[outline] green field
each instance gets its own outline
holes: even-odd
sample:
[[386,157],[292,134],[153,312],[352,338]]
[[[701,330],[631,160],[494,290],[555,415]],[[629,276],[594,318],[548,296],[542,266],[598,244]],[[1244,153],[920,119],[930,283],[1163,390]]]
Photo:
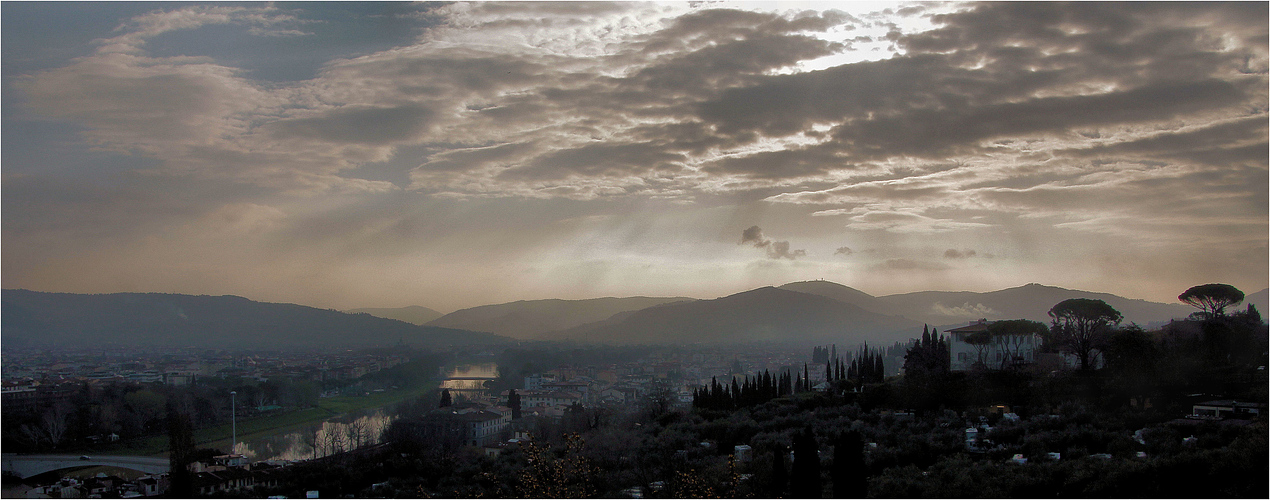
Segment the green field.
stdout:
[[[237,423],[238,440],[243,441],[265,435],[290,431],[346,413],[389,406],[425,394],[434,388],[385,391],[364,396],[342,396],[320,399],[316,406],[306,409],[241,419]],[[165,435],[156,435],[129,440],[107,448],[93,450],[94,452],[122,455],[167,456],[169,438]],[[219,448],[227,452],[233,430],[231,424],[195,429],[194,436],[198,448]]]

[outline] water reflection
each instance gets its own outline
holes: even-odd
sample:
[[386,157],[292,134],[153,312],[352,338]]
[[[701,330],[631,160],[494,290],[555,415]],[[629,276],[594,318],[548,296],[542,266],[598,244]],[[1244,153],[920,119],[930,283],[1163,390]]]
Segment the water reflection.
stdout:
[[[251,461],[280,460],[296,461],[318,458],[368,445],[381,443],[383,433],[397,416],[386,413],[383,408],[358,414],[343,415],[309,426],[285,432],[239,442],[233,446],[233,452],[243,454]],[[485,383],[498,377],[498,365],[491,362],[459,365],[442,374],[444,379],[439,388],[460,392],[455,397],[479,397],[486,394]]]
[[233,452],[243,454],[251,461],[278,460],[296,461],[318,458],[381,442],[383,432],[396,417],[385,414],[381,409],[371,413],[355,417],[349,416],[329,420],[290,432],[272,435],[243,442],[237,442]]
[[461,365],[456,366],[447,373],[439,388],[462,391],[481,391],[486,389],[485,383],[498,377],[498,367],[496,363],[481,363]]

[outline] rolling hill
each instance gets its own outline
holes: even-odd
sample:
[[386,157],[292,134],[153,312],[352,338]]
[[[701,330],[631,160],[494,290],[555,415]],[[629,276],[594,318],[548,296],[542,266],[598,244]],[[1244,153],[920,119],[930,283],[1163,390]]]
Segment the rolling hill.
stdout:
[[879,301],[887,306],[888,312],[933,325],[942,325],[962,323],[977,319],[1027,319],[1049,323],[1048,310],[1063,300],[1074,298],[1088,298],[1102,300],[1123,314],[1125,323],[1134,322],[1144,326],[1165,322],[1174,318],[1185,318],[1196,309],[1180,303],[1168,304],[1126,298],[1110,294],[1067,289],[1033,284],[990,292],[950,292],[928,291],[878,297]]
[[366,308],[352,309],[345,312],[352,314],[363,313],[382,318],[398,320],[417,325],[423,325],[443,316],[444,314],[426,307],[414,305],[398,308]]
[[432,326],[489,332],[519,339],[539,339],[543,333],[573,328],[585,324],[604,320],[616,314],[633,311],[668,303],[697,300],[685,297],[629,297],[621,298],[608,297],[582,300],[551,299],[519,301],[507,303],[481,306],[455,311],[426,324]]
[[835,342],[849,344],[865,341],[876,343],[905,340],[920,330],[921,325],[906,319],[869,312],[857,306],[822,296],[771,287],[764,287],[716,299],[665,304],[615,316],[607,320],[562,331],[551,335],[553,339],[616,344],[709,344],[765,342],[813,345]]
[[[1049,322],[1048,310],[1061,301],[1072,298],[1091,298],[1105,301],[1124,315],[1126,323],[1135,322],[1144,326],[1166,322],[1171,319],[1184,318],[1196,309],[1180,303],[1162,303],[1126,298],[1111,294],[1068,289],[1037,284],[1031,284],[990,292],[966,292],[926,291],[875,297],[864,292],[829,281],[808,281],[786,284],[779,288],[820,295],[851,304],[879,314],[903,316],[912,320],[933,325],[956,325],[979,319],[1026,319]],[[1249,295],[1245,303],[1256,303],[1261,311],[1266,299],[1267,289]]]
[[7,346],[91,346],[95,345],[235,348],[263,348],[389,346],[399,342],[417,346],[500,344],[512,341],[492,334],[413,325],[400,321],[291,304],[266,303],[235,296],[205,296],[153,293],[80,294],[38,292],[25,290],[3,290],[0,294],[3,313],[0,319],[0,337]]

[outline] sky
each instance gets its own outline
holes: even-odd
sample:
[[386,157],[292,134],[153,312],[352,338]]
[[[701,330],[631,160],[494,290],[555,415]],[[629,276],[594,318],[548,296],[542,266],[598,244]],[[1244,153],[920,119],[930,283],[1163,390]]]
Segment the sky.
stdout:
[[1267,76],[1270,17],[1266,3],[894,3],[840,2],[536,3],[317,3],[5,2],[0,5],[0,68],[3,74],[0,168],[3,287],[78,293],[151,292],[224,295],[339,309],[420,305],[444,311],[526,299],[646,295],[710,298],[792,281],[826,279],[878,295],[928,290],[991,291],[1033,282],[1170,303],[1189,286],[1220,281],[1254,293],[1270,282]]

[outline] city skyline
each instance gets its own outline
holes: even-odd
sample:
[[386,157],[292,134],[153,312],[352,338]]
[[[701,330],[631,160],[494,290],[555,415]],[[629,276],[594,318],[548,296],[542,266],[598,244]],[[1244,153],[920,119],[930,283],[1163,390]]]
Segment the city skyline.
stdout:
[[334,308],[424,306],[444,311],[514,300],[644,295],[713,298],[767,285],[825,278],[878,296],[924,290],[994,291],[1032,282],[1169,303],[1192,285],[1222,281],[1251,294],[1268,286],[1268,269],[1267,12],[1266,3],[582,3],[298,3],[3,3],[3,287],[74,293],[157,292],[221,295]]

